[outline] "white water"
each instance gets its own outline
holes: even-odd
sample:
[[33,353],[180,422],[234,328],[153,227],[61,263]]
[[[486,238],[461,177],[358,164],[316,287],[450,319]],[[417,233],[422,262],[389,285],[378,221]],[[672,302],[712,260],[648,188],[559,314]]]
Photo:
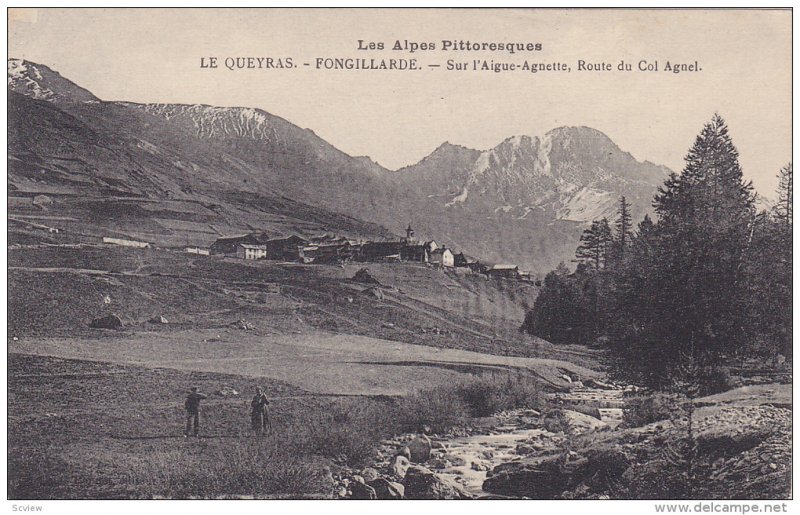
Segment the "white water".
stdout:
[[[444,442],[446,449],[437,451],[442,460],[450,461],[452,466],[436,469],[437,473],[450,477],[462,485],[470,493],[478,496],[488,494],[482,488],[487,472],[500,464],[553,451],[563,442],[563,435],[550,432],[542,428],[539,415],[529,410],[515,410],[497,417],[499,425],[489,433],[457,438]],[[567,392],[553,394],[554,399],[559,399],[567,402],[566,409],[573,405],[599,408],[601,420],[613,428],[622,421],[622,389],[610,390],[580,387]],[[521,445],[525,446],[521,450],[517,447]]]
[[464,461],[464,465],[456,465],[436,471],[440,474],[450,476],[464,486],[465,490],[474,495],[486,495],[481,486],[486,478],[487,470],[473,470],[472,463],[483,465],[489,470],[502,463],[521,459],[525,456],[516,453],[517,445],[540,441],[547,446],[551,437],[557,436],[542,429],[523,429],[508,426],[498,428],[498,434],[479,435],[457,438],[447,442],[446,457],[455,457],[460,458]]

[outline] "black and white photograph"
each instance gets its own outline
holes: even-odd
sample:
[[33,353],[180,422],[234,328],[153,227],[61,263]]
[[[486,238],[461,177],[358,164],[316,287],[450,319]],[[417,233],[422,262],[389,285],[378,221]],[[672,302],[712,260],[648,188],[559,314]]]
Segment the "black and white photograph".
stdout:
[[598,513],[644,512],[779,513],[791,511],[793,384],[792,8],[128,8],[19,6],[7,8],[6,397],[7,511],[83,512],[65,501],[125,500],[139,510],[178,510],[179,500],[223,501],[263,513],[280,500],[313,500],[320,510],[348,510],[347,500],[496,500],[528,513],[560,512],[571,507]]

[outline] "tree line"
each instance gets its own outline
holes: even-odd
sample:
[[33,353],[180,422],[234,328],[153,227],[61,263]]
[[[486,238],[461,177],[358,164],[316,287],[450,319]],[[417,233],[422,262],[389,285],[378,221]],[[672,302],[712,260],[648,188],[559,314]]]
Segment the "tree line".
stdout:
[[577,269],[573,272],[563,263],[545,277],[539,297],[527,315],[522,330],[556,343],[604,345],[608,348],[616,374],[621,379],[661,389],[681,380],[688,361],[710,379],[722,364],[730,364],[743,357],[759,357],[771,362],[792,358],[792,164],[779,171],[778,200],[770,210],[757,210],[752,184],[744,181],[738,157],[724,120],[717,114],[704,127],[686,156],[683,172],[671,174],[653,197],[654,219],[647,216],[634,228],[628,202],[622,196],[615,221],[597,220],[584,231],[576,251]]

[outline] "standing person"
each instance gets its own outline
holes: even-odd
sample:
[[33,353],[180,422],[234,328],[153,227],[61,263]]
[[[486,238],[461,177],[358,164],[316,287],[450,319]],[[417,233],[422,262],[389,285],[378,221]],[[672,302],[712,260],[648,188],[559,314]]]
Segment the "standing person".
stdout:
[[199,427],[200,401],[207,398],[207,395],[200,393],[197,386],[193,386],[185,401],[185,408],[187,413],[186,417],[186,426],[184,436],[187,438],[192,430],[195,437],[199,437]]
[[251,402],[251,426],[256,435],[262,435],[268,427],[271,431],[271,423],[269,420],[268,409],[269,401],[266,395],[263,391],[261,387],[256,387],[255,394]]

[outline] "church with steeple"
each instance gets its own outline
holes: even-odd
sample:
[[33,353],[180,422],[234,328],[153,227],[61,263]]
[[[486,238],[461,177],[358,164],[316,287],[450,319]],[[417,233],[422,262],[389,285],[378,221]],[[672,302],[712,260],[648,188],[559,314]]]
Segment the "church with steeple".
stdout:
[[417,245],[418,243],[414,238],[415,233],[410,223],[409,223],[407,228],[406,229],[406,236],[403,240],[403,242],[407,245]]

